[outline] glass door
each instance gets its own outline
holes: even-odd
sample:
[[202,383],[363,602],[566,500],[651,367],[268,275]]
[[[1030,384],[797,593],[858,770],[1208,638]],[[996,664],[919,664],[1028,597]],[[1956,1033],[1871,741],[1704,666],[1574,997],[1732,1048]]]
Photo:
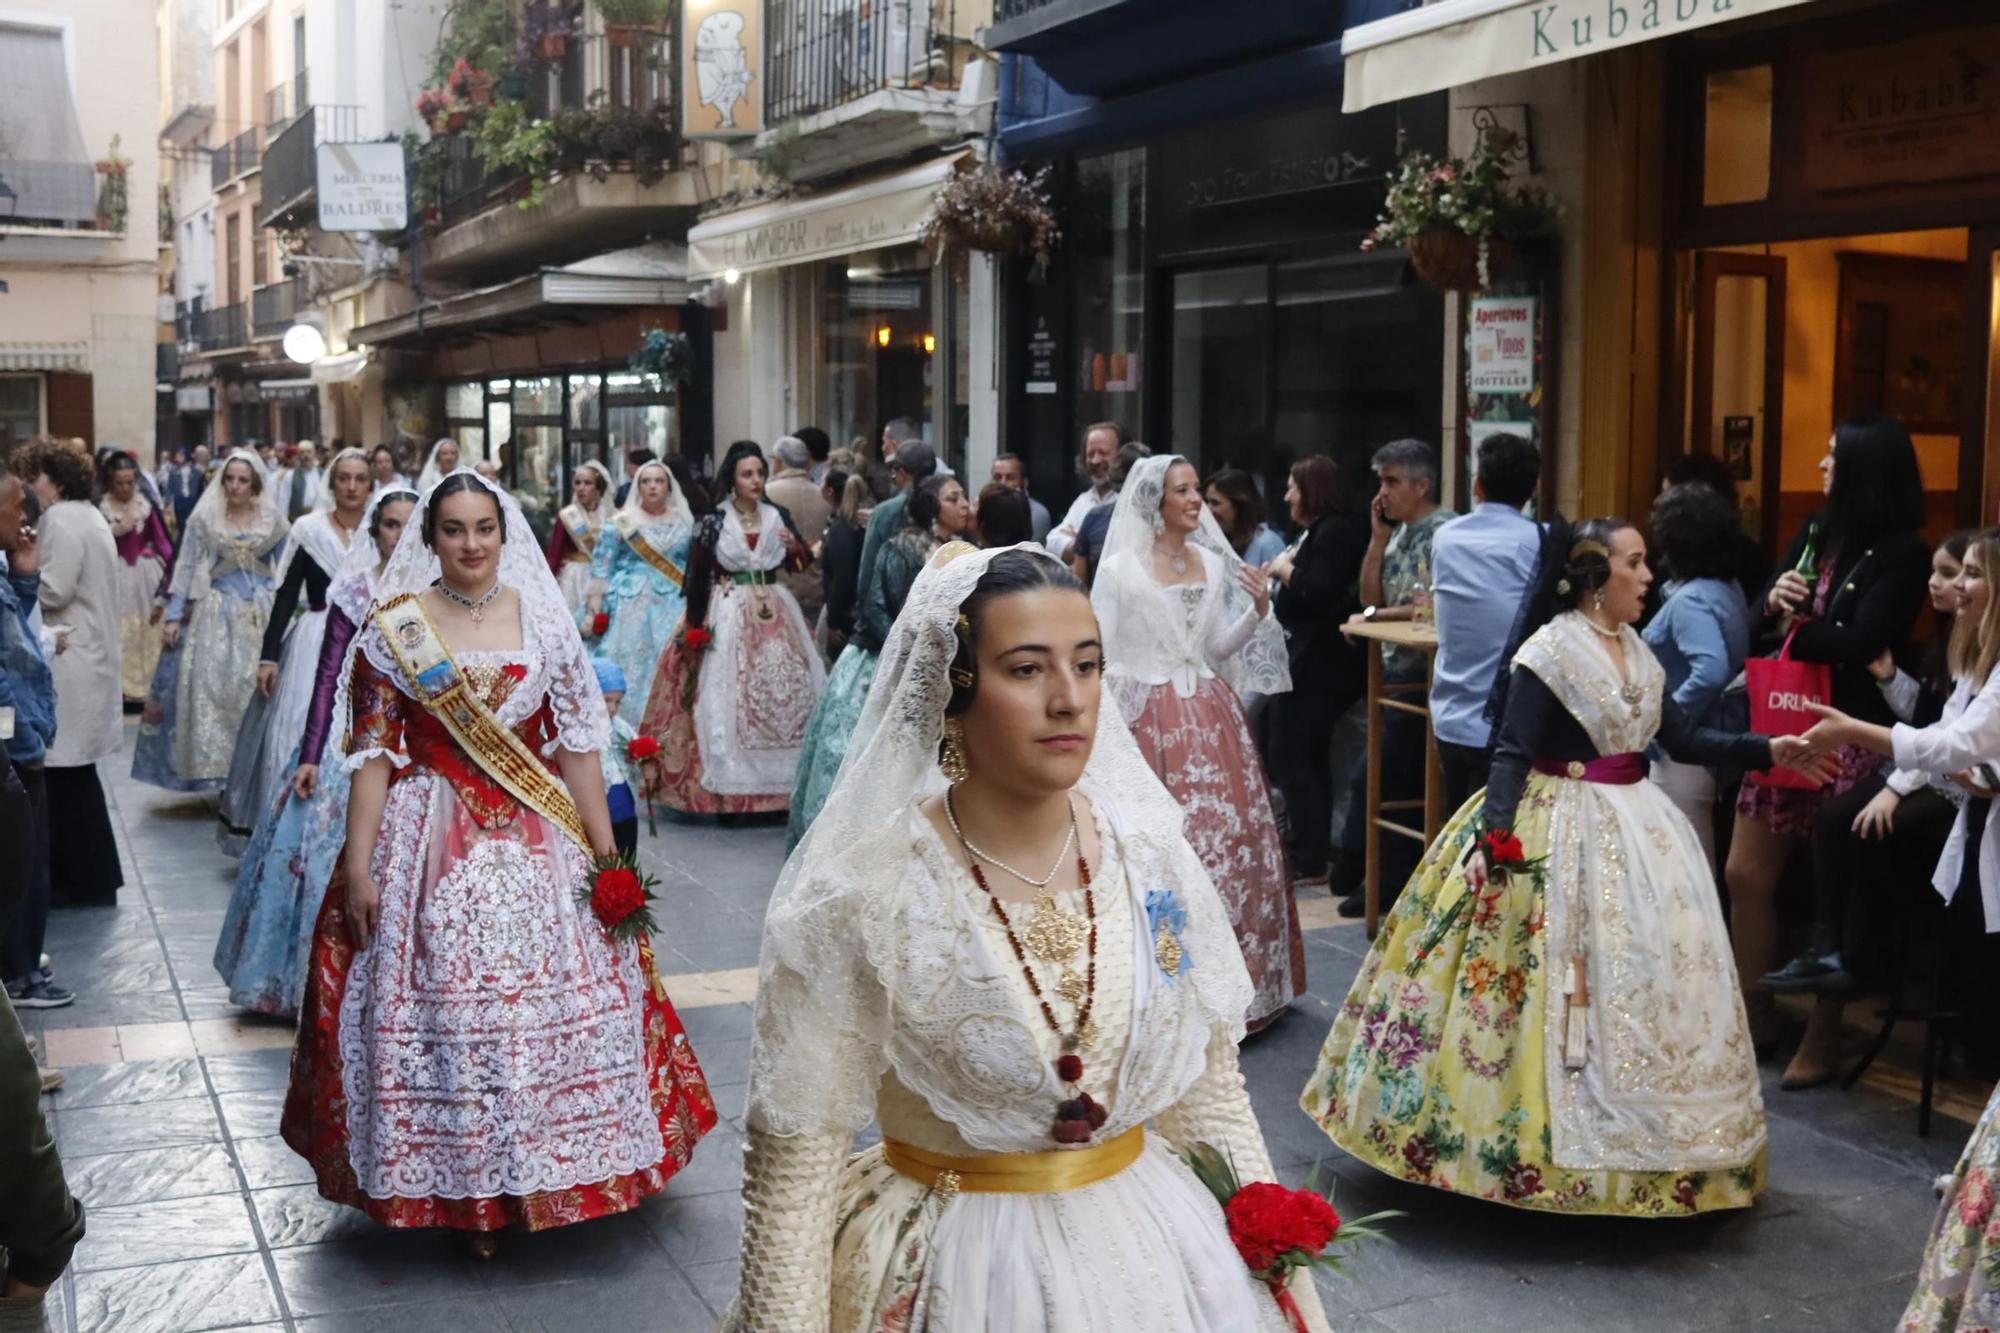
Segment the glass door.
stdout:
[[1270,433],[1273,306],[1269,264],[1260,261],[1236,266],[1185,270],[1170,274],[1170,390],[1168,410],[1168,447],[1191,460],[1204,476],[1225,465],[1242,467],[1261,476],[1272,448]]

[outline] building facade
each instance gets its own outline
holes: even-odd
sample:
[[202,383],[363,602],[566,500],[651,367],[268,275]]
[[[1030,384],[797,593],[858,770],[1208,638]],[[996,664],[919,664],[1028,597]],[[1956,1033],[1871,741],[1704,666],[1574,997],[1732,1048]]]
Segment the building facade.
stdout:
[[14,0],[0,17],[0,283],[0,448],[44,432],[126,447],[150,458],[155,431],[157,371],[160,165],[152,148],[158,116],[159,71],[152,46],[129,38],[151,28],[153,6],[143,0]]

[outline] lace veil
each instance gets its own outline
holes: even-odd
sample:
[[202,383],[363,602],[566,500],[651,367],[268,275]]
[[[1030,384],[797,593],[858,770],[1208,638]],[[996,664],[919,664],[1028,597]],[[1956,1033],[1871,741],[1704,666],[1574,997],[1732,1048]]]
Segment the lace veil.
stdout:
[[616,488],[609,469],[601,462],[595,459],[587,459],[578,464],[572,475],[572,483],[576,473],[588,471],[595,474],[599,483],[599,498],[597,508],[593,512],[601,516],[611,512],[613,498]]
[[338,607],[351,623],[358,627],[363,624],[373,597],[377,566],[383,562],[370,531],[380,506],[388,500],[400,498],[415,502],[419,495],[409,487],[392,486],[377,489],[370,497],[358,531],[329,587],[329,602]]
[[[433,494],[445,479],[461,476],[498,500],[506,536],[501,548],[498,579],[519,594],[524,640],[531,634],[545,647],[577,633],[556,581],[517,500],[504,489],[493,485],[471,468],[462,466],[422,491],[395,548],[375,583],[373,602],[380,603],[403,593],[421,593],[440,577],[439,559],[423,540],[423,527]],[[330,736],[345,755],[352,719],[351,685],[355,655],[365,650],[374,632],[362,624],[349,647],[339,677]],[[393,673],[394,667],[377,649],[370,658],[380,669]],[[593,676],[580,687],[597,695]],[[607,737],[597,748],[608,742],[608,720],[598,724]],[[357,540],[374,553],[364,531]],[[402,488],[389,488],[386,495]]]
[[[1121,593],[1127,605],[1145,605],[1143,598],[1157,599],[1157,584],[1151,579],[1151,557],[1168,471],[1175,465],[1189,462],[1179,455],[1158,455],[1137,461],[1128,474],[1110,520],[1093,597],[1106,637],[1111,662],[1141,669],[1131,656],[1135,644],[1126,641],[1127,631],[1145,632],[1143,627],[1123,625],[1109,610]],[[1210,665],[1239,695],[1287,693],[1292,687],[1284,632],[1273,614],[1258,620],[1242,647]],[[1187,537],[1188,545],[1202,553],[1212,575],[1207,596],[1217,601],[1204,622],[1224,629],[1255,613],[1254,602],[1238,581],[1245,564],[1204,504],[1198,528]],[[1119,581],[1144,579],[1141,588],[1120,588]]]
[[[955,542],[940,550],[917,578],[884,647],[846,759],[824,807],[781,871],[768,906],[760,960],[759,999],[748,1114],[754,1127],[785,1135],[865,1126],[873,1116],[877,1084],[887,1064],[888,1007],[882,998],[899,894],[914,858],[904,824],[910,804],[945,788],[936,760],[952,686],[947,673],[957,647],[954,623],[994,557],[1010,550],[1059,565],[1054,556],[1032,543],[978,551]],[[1108,695],[1099,707],[1097,734],[1078,790],[1115,815],[1120,830],[1177,845],[1181,839],[1182,811],[1145,761]],[[1213,969],[1202,999],[1239,1023],[1247,998],[1247,980],[1236,974],[1242,995],[1229,991],[1227,971]],[[1211,890],[1217,932],[1234,940]]]
[[229,464],[239,462],[246,464],[258,479],[260,487],[256,498],[264,519],[270,523],[282,523],[283,519],[270,471],[254,451],[242,447],[231,451],[216,468],[203,489],[190,516],[188,529],[205,520],[216,533],[221,532],[226,508],[223,474]]
[[447,474],[438,469],[438,454],[447,445],[457,446],[457,441],[448,436],[435,441],[419,474],[416,485],[419,494],[424,494]]
[[315,510],[325,512],[334,509],[334,499],[331,485],[335,467],[340,462],[351,458],[362,463],[365,470],[370,467],[368,452],[357,447],[347,446],[336,452],[319,470],[321,479],[320,491],[313,506]]
[[[693,518],[691,507],[669,468],[657,459],[643,464],[632,473],[625,503],[618,511],[621,515],[630,513],[633,517],[626,522],[639,526],[666,521],[674,521],[692,526]],[[666,509],[662,515],[653,515],[643,509],[640,499],[639,481],[649,471],[657,471],[667,479],[669,489]],[[610,495],[608,475],[606,481],[606,494]]]

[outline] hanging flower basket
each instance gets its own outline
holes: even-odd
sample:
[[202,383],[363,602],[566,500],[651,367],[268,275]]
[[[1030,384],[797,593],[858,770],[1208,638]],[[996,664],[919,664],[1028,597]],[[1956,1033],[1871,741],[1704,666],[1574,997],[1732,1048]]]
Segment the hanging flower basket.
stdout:
[[[1477,238],[1456,230],[1435,229],[1412,236],[1407,243],[1413,267],[1422,280],[1442,290],[1460,292],[1480,291],[1520,269],[1521,249],[1511,241],[1492,238]],[[1481,248],[1485,249],[1485,261],[1482,272]]]
[[935,252],[950,244],[986,253],[1033,256],[1038,271],[1046,269],[1051,251],[1060,239],[1060,229],[1045,189],[1049,168],[1043,167],[1033,177],[988,162],[957,171],[939,192],[919,232],[919,238]]

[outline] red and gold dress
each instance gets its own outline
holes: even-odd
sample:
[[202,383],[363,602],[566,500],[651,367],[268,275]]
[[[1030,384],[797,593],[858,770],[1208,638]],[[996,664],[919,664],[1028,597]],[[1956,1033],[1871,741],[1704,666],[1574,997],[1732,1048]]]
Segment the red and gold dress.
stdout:
[[[352,947],[345,912],[347,873],[339,862],[318,917],[283,1123],[284,1140],[312,1164],[321,1194],[392,1226],[491,1230],[516,1223],[537,1230],[628,1210],[662,1189],[718,1118],[695,1056],[672,1006],[650,983],[637,943],[611,939],[575,896],[591,870],[585,853],[549,819],[512,796],[412,693],[375,625],[368,627],[351,659],[349,765],[384,755],[395,767],[371,864],[381,902],[376,937],[365,951]],[[580,642],[558,614],[524,617],[522,651],[459,654],[458,668],[494,715],[546,763],[558,747],[587,752],[604,744],[605,716]]]

